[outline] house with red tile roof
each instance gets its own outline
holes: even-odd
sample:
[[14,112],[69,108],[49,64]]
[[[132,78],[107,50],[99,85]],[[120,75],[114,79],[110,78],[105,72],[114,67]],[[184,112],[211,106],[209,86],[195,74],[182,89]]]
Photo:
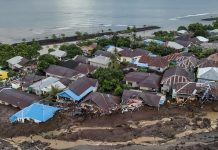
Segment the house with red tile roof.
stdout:
[[141,57],[138,62],[136,62],[134,63],[138,65],[136,66],[142,67],[140,66],[154,70],[159,72],[163,72],[168,68],[169,62],[169,61],[163,57],[155,56],[151,56],[145,55]]

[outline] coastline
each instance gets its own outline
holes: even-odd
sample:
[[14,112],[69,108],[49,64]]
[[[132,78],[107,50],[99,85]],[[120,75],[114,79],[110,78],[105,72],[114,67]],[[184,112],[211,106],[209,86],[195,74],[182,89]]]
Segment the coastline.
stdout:
[[[71,35],[73,36],[67,36],[63,38],[58,37],[57,39],[40,39],[34,40],[40,43],[39,44],[43,46],[43,45],[47,45],[56,44],[67,42],[73,42],[81,39],[76,35]],[[96,33],[94,33],[86,34],[88,35],[84,38],[86,39],[97,38],[97,37],[108,36],[116,34],[124,34],[133,32],[134,31],[128,32],[127,28],[122,30],[116,31],[111,31],[99,33],[100,32]],[[139,32],[151,31],[156,30],[162,28],[158,26],[145,26],[143,27],[136,27],[134,32],[138,33]],[[13,45],[19,44],[21,42],[16,43],[12,44]],[[30,41],[26,42],[28,43],[32,42]]]

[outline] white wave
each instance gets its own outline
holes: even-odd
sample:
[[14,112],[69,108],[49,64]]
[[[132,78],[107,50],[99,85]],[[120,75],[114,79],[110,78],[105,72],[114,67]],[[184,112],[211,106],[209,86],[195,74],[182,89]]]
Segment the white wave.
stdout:
[[129,25],[119,24],[114,26],[123,27],[127,27]]
[[204,16],[213,14],[215,13],[201,13],[197,14],[194,14],[183,16],[172,18],[168,19],[173,21],[177,20],[187,18],[200,16]]
[[108,27],[112,26],[112,24],[104,24],[101,26]]

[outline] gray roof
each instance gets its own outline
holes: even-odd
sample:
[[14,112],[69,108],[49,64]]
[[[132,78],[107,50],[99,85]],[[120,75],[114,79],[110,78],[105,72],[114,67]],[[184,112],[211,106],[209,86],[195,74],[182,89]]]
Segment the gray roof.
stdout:
[[58,81],[60,80],[57,78],[52,77],[48,77],[48,78],[42,80],[35,83],[30,86],[32,88],[36,90],[40,90],[49,86]]
[[79,73],[78,71],[70,69],[65,67],[54,65],[50,65],[48,69],[47,68],[45,72],[51,74],[56,75],[61,77],[72,78],[74,76],[78,75]]

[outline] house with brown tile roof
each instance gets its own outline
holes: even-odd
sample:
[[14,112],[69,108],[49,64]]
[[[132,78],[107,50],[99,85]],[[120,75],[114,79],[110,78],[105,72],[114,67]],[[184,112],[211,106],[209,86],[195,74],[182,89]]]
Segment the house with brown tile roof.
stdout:
[[218,69],[218,61],[207,60],[209,59],[206,58],[202,58],[204,59],[201,59],[198,63],[197,67],[200,68],[213,67],[217,67]]
[[131,87],[135,88],[139,87],[141,90],[158,91],[160,87],[161,78],[162,77],[153,73],[136,72],[131,72],[127,74],[126,74],[124,78],[125,81],[127,85],[131,86]]
[[95,71],[97,68],[88,64],[79,63],[79,65],[74,69],[77,71],[82,74],[87,75]]
[[158,71],[159,72],[163,72],[167,69],[169,64],[168,60],[162,57],[156,56],[155,57],[153,56],[143,55],[145,56],[142,56],[136,64],[140,67],[141,66],[143,66],[148,68],[152,70]]
[[13,89],[9,88],[4,88],[0,90],[0,104],[9,105],[13,105],[11,106],[16,107],[22,109],[30,105],[36,101],[39,101],[40,98],[37,96],[30,94],[28,94],[28,93]]
[[92,92],[94,93],[90,93],[81,103],[82,108],[86,110],[91,111],[95,113],[100,113],[109,114],[113,112],[114,111],[118,110],[120,107],[121,100],[120,97],[111,95],[111,94],[100,93],[98,92]]
[[40,76],[35,74],[30,74],[32,75],[28,75],[22,78],[20,82],[22,90],[24,91],[28,91],[28,87],[33,84],[45,78],[44,76]]
[[50,65],[49,68],[47,68],[45,72],[46,72],[46,76],[49,77],[62,78],[66,78],[72,80],[77,80],[79,78],[83,77],[84,75],[79,72],[75,70],[60,66],[54,65]]
[[218,53],[216,53],[211,55],[206,59],[216,62],[218,62]]
[[174,67],[176,68],[171,68],[165,71],[163,75],[163,77],[161,81],[162,86],[161,90],[163,93],[168,92],[170,92],[171,88],[176,84],[186,82],[194,81],[194,74],[191,72],[190,72],[183,68],[179,67]]
[[120,56],[120,61],[123,62],[131,62],[135,59],[139,58],[144,55],[149,55],[147,54],[151,53],[143,49],[135,49],[135,50],[128,48],[124,48],[123,50],[119,52]]

